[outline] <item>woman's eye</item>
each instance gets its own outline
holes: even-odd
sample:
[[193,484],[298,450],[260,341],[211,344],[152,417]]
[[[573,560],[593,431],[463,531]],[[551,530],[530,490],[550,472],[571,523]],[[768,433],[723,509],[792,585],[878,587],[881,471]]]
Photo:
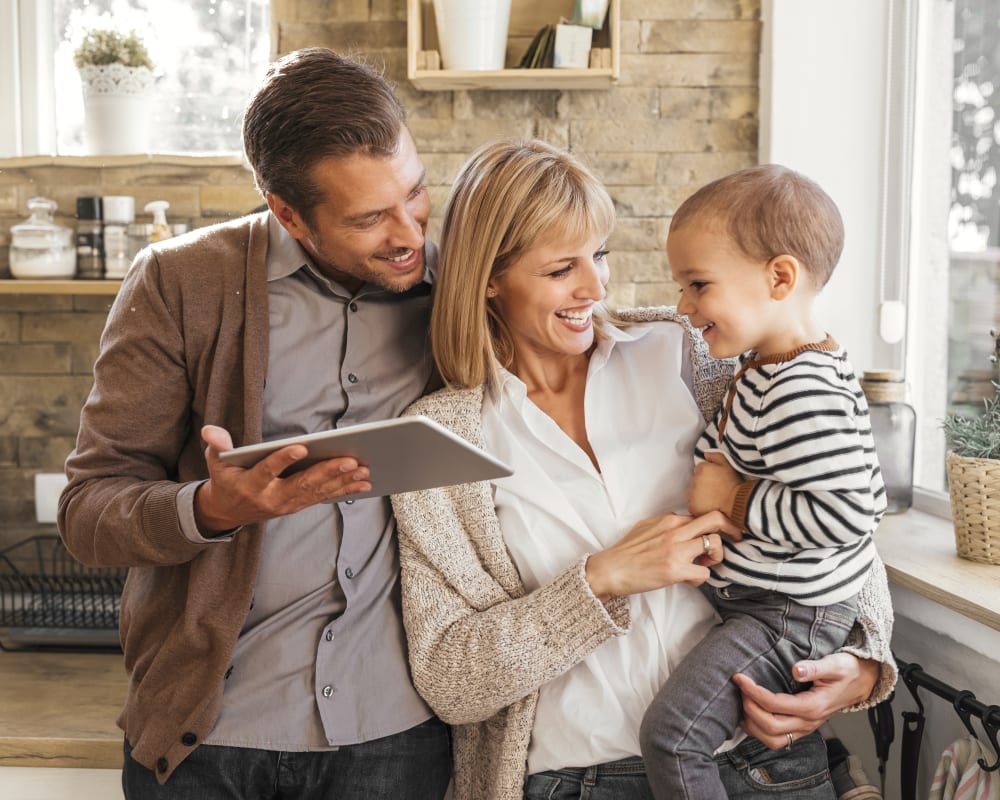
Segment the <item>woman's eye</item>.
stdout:
[[558,278],[564,277],[570,273],[571,269],[571,265],[567,265],[567,266],[549,273],[549,277]]

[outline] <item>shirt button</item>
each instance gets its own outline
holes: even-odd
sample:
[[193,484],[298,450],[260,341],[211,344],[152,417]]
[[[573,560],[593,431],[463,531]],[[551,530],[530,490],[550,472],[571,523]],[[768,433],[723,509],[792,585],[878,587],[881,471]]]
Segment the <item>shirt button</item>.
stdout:
[[353,578],[354,577],[354,573],[353,569],[349,567],[345,569],[345,576],[349,579]]
[[331,631],[327,631],[325,635],[325,638],[328,643],[334,639],[334,633]]
[[334,690],[333,686],[328,685],[322,688],[322,693],[324,697],[329,697],[333,694]]
[[345,501],[345,504],[350,505],[354,503],[354,500],[349,499]]
[[166,758],[162,757],[157,760],[156,764],[156,768],[159,773],[165,773],[168,769],[168,762]]
[[353,373],[349,373],[347,377],[350,383],[357,383],[358,381],[358,377],[357,375]]
[[349,307],[352,312],[356,312],[358,309],[358,304],[355,302],[351,302],[349,306]]
[[193,746],[197,741],[197,736],[191,732],[187,732],[182,735],[181,739],[181,743],[185,746]]

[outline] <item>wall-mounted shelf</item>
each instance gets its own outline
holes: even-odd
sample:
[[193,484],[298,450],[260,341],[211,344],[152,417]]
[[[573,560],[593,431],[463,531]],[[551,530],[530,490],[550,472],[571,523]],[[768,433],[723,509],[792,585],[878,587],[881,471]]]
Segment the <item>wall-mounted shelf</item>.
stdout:
[[19,279],[2,279],[0,283],[0,294],[50,294],[73,295],[116,295],[121,285],[121,280],[63,280],[57,279],[41,280]]
[[619,76],[620,32],[620,0],[611,0],[604,28],[595,32],[590,69],[517,69],[516,65],[537,31],[544,25],[558,23],[561,18],[572,18],[575,0],[512,0],[505,69],[492,71],[480,70],[453,70],[432,68],[439,62],[436,25],[434,19],[433,0],[407,0],[407,67],[409,80],[419,89],[429,91],[484,89],[505,90],[572,89],[597,89],[613,87]]

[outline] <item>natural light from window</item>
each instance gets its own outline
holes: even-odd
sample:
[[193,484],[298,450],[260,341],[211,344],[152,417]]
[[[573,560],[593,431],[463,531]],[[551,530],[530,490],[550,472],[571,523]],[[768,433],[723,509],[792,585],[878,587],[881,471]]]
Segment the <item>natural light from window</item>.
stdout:
[[81,37],[81,28],[99,22],[124,31],[135,30],[143,38],[154,64],[155,84],[151,123],[153,152],[198,154],[242,152],[240,129],[242,111],[250,92],[265,71],[269,58],[269,0],[53,0],[54,12],[53,40],[57,149],[60,156],[84,153],[83,105],[79,74],[73,63],[73,53]]

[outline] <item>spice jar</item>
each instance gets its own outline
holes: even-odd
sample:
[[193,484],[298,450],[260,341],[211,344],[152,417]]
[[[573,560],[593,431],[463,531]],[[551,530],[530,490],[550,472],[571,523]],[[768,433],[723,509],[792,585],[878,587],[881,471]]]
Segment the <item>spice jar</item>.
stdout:
[[124,277],[132,262],[127,234],[128,226],[134,222],[135,214],[134,198],[130,196],[104,196],[102,200],[103,220],[103,238],[105,257],[105,268],[104,273],[106,278],[120,279]]
[[53,215],[57,207],[56,201],[42,197],[35,197],[28,200],[27,205],[30,213],[27,221],[11,227],[10,264],[11,275],[20,279],[66,279],[74,277],[76,269],[76,252],[73,241],[73,231],[54,222]]
[[77,277],[85,279],[102,279],[104,275],[104,253],[101,197],[77,197],[77,226],[76,241],[77,263]]
[[916,417],[914,409],[906,401],[906,386],[901,373],[894,371],[864,371],[861,386],[868,401],[872,433],[886,491],[887,513],[897,513],[905,511],[912,505],[913,485],[913,467]]

